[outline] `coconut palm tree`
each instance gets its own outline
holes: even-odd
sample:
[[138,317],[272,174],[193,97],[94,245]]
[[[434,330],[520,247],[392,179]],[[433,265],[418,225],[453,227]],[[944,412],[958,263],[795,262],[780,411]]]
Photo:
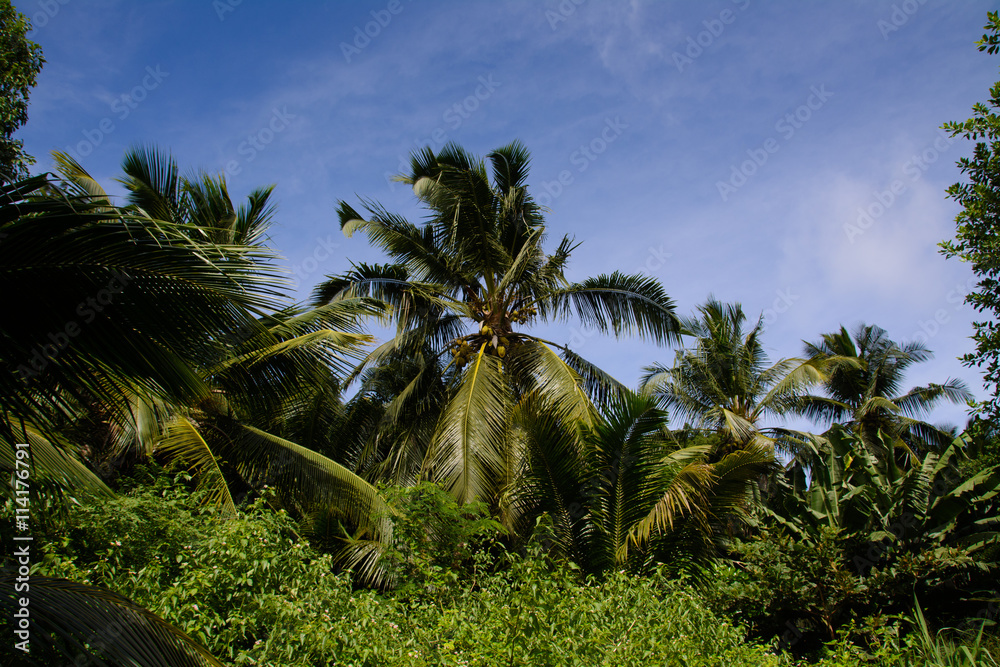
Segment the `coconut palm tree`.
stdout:
[[933,353],[916,342],[898,343],[889,338],[886,331],[876,326],[859,324],[851,335],[843,326],[838,332],[825,334],[816,343],[805,343],[805,352],[812,360],[828,363],[828,374],[823,384],[826,395],[812,395],[801,398],[795,408],[796,412],[812,418],[822,425],[843,424],[852,432],[857,434],[874,455],[884,457],[892,453],[884,448],[885,439],[879,437],[879,431],[907,456],[940,449],[951,444],[956,435],[948,429],[935,426],[919,419],[943,400],[962,405],[973,399],[966,385],[959,379],[948,379],[944,383],[912,388],[902,394],[905,372],[912,364],[929,360]]
[[[291,499],[336,510],[339,520],[379,529],[385,509],[377,490],[341,465],[266,428],[286,435],[297,430],[304,407],[350,367],[368,337],[357,331],[357,316],[380,313],[377,303],[360,297],[310,309],[287,305],[272,251],[261,243],[270,216],[269,189],[255,191],[246,205],[235,210],[221,178],[182,179],[171,157],[142,148],[127,155],[125,184],[129,203],[118,207],[80,165],[58,154],[62,183],[42,176],[0,188],[0,288],[20,317],[0,323],[0,469],[9,474],[21,466],[28,451],[34,519],[48,497],[61,494],[113,497],[112,492],[80,461],[102,440],[146,453],[154,448],[189,464],[222,510],[233,511],[235,503],[227,481],[236,478],[249,485],[277,484]],[[176,629],[114,594],[68,582],[41,582],[33,613],[61,638],[54,650],[74,650],[113,620],[134,629],[100,649],[105,656],[141,664],[219,664]],[[11,580],[0,581],[0,605],[7,609],[15,598]]]
[[[339,397],[339,380],[359,358],[359,349],[371,339],[359,331],[359,316],[380,314],[377,302],[362,296],[315,308],[280,305],[285,296],[281,282],[264,282],[274,297],[273,311],[259,314],[248,326],[215,337],[213,353],[198,360],[195,369],[211,390],[209,396],[195,402],[160,403],[152,410],[149,396],[133,396],[133,408],[122,418],[105,420],[115,428],[116,455],[128,450],[157,451],[184,461],[212,491],[206,496],[230,513],[236,509],[218,460],[222,456],[242,481],[257,487],[268,484],[300,501],[336,503],[353,522],[364,522],[373,503],[379,504],[379,494],[348,470],[298,441],[314,447],[325,445],[322,424],[330,421]],[[127,188],[127,209],[183,225],[197,244],[226,245],[235,257],[256,249],[261,273],[269,268],[274,255],[264,242],[273,217],[270,187],[253,190],[244,206],[234,207],[223,178],[204,174],[191,178],[182,177],[174,158],[154,148],[135,148],[124,156],[122,184]],[[81,165],[62,153],[54,154],[64,179],[83,194],[106,200],[107,195]],[[246,277],[247,287],[266,275]],[[146,428],[139,428],[139,417],[145,417]]]
[[443,483],[461,502],[479,499],[495,504],[516,469],[518,452],[512,447],[510,435],[516,406],[525,395],[534,394],[561,418],[590,424],[593,410],[587,392],[614,391],[621,387],[606,374],[565,348],[526,331],[532,323],[577,317],[591,327],[614,335],[635,334],[663,343],[675,339],[680,328],[672,303],[657,280],[614,272],[571,284],[563,274],[575,244],[565,236],[551,255],[544,251],[545,228],[541,210],[526,190],[530,155],[522,145],[516,141],[487,155],[488,164],[453,144],[436,153],[428,148],[413,155],[411,172],[398,178],[409,185],[430,216],[419,226],[366,201],[367,219],[344,201],[339,206],[340,225],[347,236],[361,231],[392,260],[386,265],[357,265],[350,271],[320,284],[313,295],[315,305],[361,295],[377,297],[388,305],[397,330],[393,338],[372,352],[358,370],[396,358],[417,360],[421,368],[386,409],[389,421],[396,421],[413,401],[419,401],[428,375],[443,372],[448,394],[422,463],[423,477]]
[[245,247],[240,255],[225,246],[192,241],[187,227],[167,221],[151,221],[135,213],[113,207],[108,200],[85,195],[39,176],[0,189],[0,285],[8,307],[19,316],[3,320],[0,346],[0,433],[8,443],[17,438],[12,423],[30,422],[51,432],[73,403],[100,400],[115,404],[132,391],[177,400],[193,400],[208,394],[208,386],[195,369],[199,362],[212,356],[223,333],[236,330],[260,331],[254,315],[274,304],[267,284],[273,274],[256,263],[262,251]]
[[642,390],[658,397],[677,419],[690,423],[694,427],[716,432],[722,437],[717,457],[755,443],[792,451],[796,449],[797,435],[785,429],[764,426],[765,419],[784,416],[795,406],[805,387],[822,380],[822,364],[819,360],[783,359],[771,364],[761,342],[763,319],[759,319],[749,331],[743,330],[747,319],[740,304],[725,304],[711,298],[699,309],[700,317],[684,319],[684,333],[695,337],[694,346],[678,351],[673,367],[657,363],[648,367],[641,381]]
[[712,445],[679,446],[667,429],[667,413],[661,410],[653,396],[623,392],[604,403],[591,426],[563,421],[530,400],[519,405],[521,446],[528,452],[512,493],[510,522],[524,535],[544,512],[550,517],[553,547],[594,573],[624,567],[639,571],[659,561],[676,570],[703,576],[729,534],[730,522],[745,519],[750,508],[752,482],[773,468],[774,462],[771,446],[755,441],[712,462]]
[[[220,245],[192,242],[186,227],[166,221],[153,221],[41,176],[0,187],[0,287],[11,314],[0,323],[0,467],[6,477],[29,461],[32,519],[42,520],[47,505],[66,496],[110,498],[113,494],[79,459],[81,443],[71,436],[67,426],[89,406],[104,405],[117,414],[128,412],[128,396],[143,395],[154,401],[195,401],[210,394],[208,385],[196,370],[198,363],[212,355],[218,339],[231,330],[258,330],[254,314],[270,305],[266,271],[252,265],[259,252],[247,247],[241,256]],[[180,631],[116,595],[78,584],[35,577],[33,584],[33,617],[42,629],[31,636],[33,650],[44,656],[46,643],[65,659],[89,656],[148,664],[154,652],[163,664],[206,665],[218,663]],[[128,630],[101,649],[82,647],[114,621]],[[0,605],[9,613],[17,596],[13,576],[0,576]],[[249,279],[260,271],[260,283]]]
[[[284,305],[283,284],[273,262],[275,253],[263,244],[272,215],[270,188],[258,189],[239,209],[233,206],[222,177],[182,178],[174,158],[154,149],[138,148],[127,153],[123,166],[128,205],[119,208],[81,165],[63,154],[54,154],[63,180],[58,184],[42,180],[21,186],[19,197],[5,207],[2,279],[12,298],[25,300],[23,313],[39,312],[17,326],[5,327],[4,343],[23,341],[25,351],[54,329],[68,341],[36,368],[16,363],[29,355],[16,349],[0,349],[0,361],[12,367],[10,390],[3,393],[8,443],[30,440],[46,455],[68,487],[107,491],[73,462],[81,452],[91,462],[128,452],[146,456],[154,449],[185,461],[213,491],[208,496],[230,513],[235,506],[217,457],[224,455],[232,473],[249,483],[272,484],[313,501],[338,502],[353,521],[362,521],[379,498],[374,488],[338,464],[295,442],[304,411],[358,360],[358,349],[370,339],[358,331],[358,315],[379,313],[377,302],[360,297],[313,309]],[[0,460],[13,466],[13,449],[4,448]],[[74,323],[72,331],[49,322]],[[70,424],[95,424],[91,432]]]

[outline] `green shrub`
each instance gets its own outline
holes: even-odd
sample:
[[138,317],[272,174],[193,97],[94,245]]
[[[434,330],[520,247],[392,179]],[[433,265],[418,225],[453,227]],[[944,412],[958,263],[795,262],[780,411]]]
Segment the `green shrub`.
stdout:
[[[776,641],[778,646],[798,656],[822,656],[831,652],[824,644],[835,646],[833,652],[853,660],[917,649],[910,645],[916,624],[903,621],[904,615],[912,616],[914,593],[922,600],[933,601],[937,626],[953,625],[980,628],[981,624],[970,618],[981,610],[990,611],[989,599],[995,592],[977,596],[970,583],[986,584],[983,567],[961,549],[942,548],[915,553],[884,551],[865,567],[859,567],[857,554],[872,555],[871,545],[831,528],[822,528],[816,540],[796,540],[782,530],[764,531],[751,540],[734,542],[733,564],[719,567],[705,596],[713,610],[747,626],[750,637],[760,641]],[[956,636],[957,644],[972,643],[974,632]],[[979,616],[995,617],[991,612]]]
[[[478,506],[457,506],[436,488],[417,486],[392,497],[399,514],[389,560],[398,569],[401,587],[387,593],[357,588],[350,573],[338,573],[331,555],[320,553],[300,536],[297,523],[285,512],[269,509],[262,498],[229,520],[199,508],[182,484],[161,480],[104,505],[79,509],[70,516],[66,536],[46,542],[47,556],[35,572],[95,583],[125,595],[182,629],[227,664],[281,667],[336,664],[361,666],[630,665],[792,665],[792,661],[764,644],[748,641],[744,624],[759,623],[752,610],[767,612],[780,602],[818,613],[814,598],[821,589],[833,605],[866,593],[857,581],[839,590],[837,570],[823,571],[830,563],[846,561],[834,539],[827,550],[809,554],[788,540],[769,539],[744,545],[745,570],[720,569],[708,597],[659,571],[641,577],[617,571],[602,579],[584,576],[573,564],[548,558],[537,540],[530,542],[526,553],[509,553],[490,540],[496,528]],[[901,619],[886,616],[847,620],[835,641],[822,648],[815,659],[825,666],[919,664],[929,655]],[[960,647],[962,638],[940,647]]]
[[459,505],[451,494],[435,484],[424,482],[411,487],[395,487],[387,490],[386,498],[397,514],[393,518],[393,543],[383,552],[382,561],[391,581],[397,584],[397,597],[428,594],[437,595],[455,591],[458,577],[480,571],[483,559],[490,549],[496,546],[493,541],[504,529],[499,523],[489,518],[488,509],[482,502]]
[[[316,551],[298,535],[296,524],[285,512],[269,510],[261,499],[229,521],[196,508],[196,500],[176,485],[162,485],[123,497],[120,505],[81,509],[73,514],[68,537],[49,543],[49,555],[36,572],[96,583],[125,595],[181,628],[227,664],[279,667],[314,665],[430,666],[445,665],[784,665],[768,648],[747,644],[743,630],[708,610],[692,591],[660,575],[638,578],[618,572],[604,580],[583,577],[575,567],[546,558],[535,545],[527,555],[501,553],[491,569],[475,563],[475,540],[494,529],[476,508],[463,507],[461,521],[435,490],[418,488],[407,492],[396,547],[404,577],[412,574],[426,591],[428,567],[448,593],[419,594],[405,586],[388,594],[356,589],[348,573],[335,573],[331,557]],[[425,541],[427,517],[447,523],[436,528],[446,537],[440,545]]]

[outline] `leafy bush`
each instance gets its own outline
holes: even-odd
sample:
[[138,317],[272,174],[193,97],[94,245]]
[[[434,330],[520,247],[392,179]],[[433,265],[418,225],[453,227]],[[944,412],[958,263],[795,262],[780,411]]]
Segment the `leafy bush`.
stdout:
[[[875,566],[858,564],[859,555],[870,556],[881,546],[864,542],[831,528],[822,529],[820,539],[807,541],[797,540],[780,530],[762,532],[758,537],[732,545],[740,568],[728,570],[727,576],[718,577],[709,594],[713,608],[747,625],[752,636],[765,640],[778,636],[785,644],[795,644],[795,653],[818,648],[822,642],[834,640],[842,627],[854,621],[860,623],[870,616],[884,616],[909,612],[912,608],[913,596],[934,601],[935,619],[941,622],[961,622],[965,616],[973,616],[980,607],[975,585],[982,587],[988,583],[988,571],[960,548],[942,548],[914,553],[885,553]],[[857,640],[865,645],[869,639],[858,636]]]
[[[457,600],[454,607],[430,616],[437,619],[436,627],[422,624],[412,629],[422,640],[427,661],[413,664],[456,665],[705,665],[780,665],[784,660],[761,646],[746,643],[743,630],[709,611],[691,590],[669,582],[659,575],[638,578],[619,571],[602,581],[589,577],[583,580],[575,569],[535,556],[512,559],[511,569],[483,581],[482,588]],[[444,641],[435,645],[434,636]]]
[[[864,649],[875,640],[867,632],[881,627],[878,617],[911,612],[914,595],[934,602],[932,620],[941,625],[961,622],[981,608],[980,597],[995,586],[997,532],[997,494],[1000,489],[1000,471],[989,467],[963,476],[959,464],[965,460],[964,441],[958,439],[940,452],[929,452],[904,467],[891,458],[881,460],[870,452],[858,436],[836,426],[823,436],[811,436],[799,454],[810,466],[795,464],[779,483],[766,511],[765,528],[756,536],[733,547],[739,570],[713,593],[716,608],[748,624],[753,636],[766,640],[776,636],[797,654],[819,650],[822,643],[837,640],[839,630],[853,621],[859,630],[851,639]],[[893,442],[886,438],[878,447],[892,452]]]
[[[501,553],[491,574],[467,560],[477,535],[493,527],[474,510],[446,529],[442,544],[431,547],[420,528],[421,516],[453,521],[452,508],[433,488],[406,491],[395,549],[402,569],[425,584],[428,568],[442,577],[449,594],[418,594],[405,586],[389,595],[355,588],[349,573],[335,573],[332,557],[318,552],[298,536],[296,523],[285,513],[269,510],[261,500],[229,520],[195,509],[195,500],[179,487],[162,485],[123,497],[121,507],[103,506],[76,511],[67,538],[50,543],[47,559],[36,572],[96,583],[129,597],[184,630],[222,660],[233,665],[299,666],[304,665],[633,665],[664,664],[713,665],[776,665],[784,663],[763,646],[746,645],[744,631],[709,611],[693,592],[659,575],[637,578],[618,572],[603,580],[583,577],[575,567],[546,558],[534,543],[526,555]],[[138,526],[137,517],[148,518],[149,527]]]
[[435,484],[424,482],[411,487],[395,487],[387,491],[386,498],[396,512],[393,522],[393,542],[383,555],[383,563],[393,581],[398,582],[400,589],[397,594],[409,595],[420,591],[433,592],[452,586],[461,573],[473,573],[482,562],[482,557],[503,528],[499,523],[489,518],[488,509],[483,502],[469,503],[459,506],[452,495]]
[[145,569],[161,573],[160,582],[165,583],[178,573],[174,558],[183,548],[199,540],[210,510],[199,509],[187,490],[180,482],[182,475],[175,480],[162,475],[155,478],[153,484],[105,502],[79,507],[60,531],[46,537],[52,550],[58,544],[56,552],[76,563],[91,564],[100,575],[98,579],[113,578],[118,570],[136,572]]
[[[197,500],[182,485],[161,480],[108,504],[76,510],[63,537],[48,541],[46,558],[34,574],[65,577],[102,586],[128,597],[183,630],[226,664],[283,667],[333,664],[407,666],[458,665],[792,665],[791,659],[766,645],[747,641],[746,623],[764,637],[762,618],[777,608],[824,613],[814,602],[820,590],[850,619],[846,602],[868,594],[862,581],[836,589],[837,571],[823,569],[845,558],[833,534],[826,550],[810,555],[803,545],[775,538],[744,544],[744,571],[720,569],[708,598],[658,570],[643,577],[615,571],[604,578],[586,577],[574,565],[547,557],[538,539],[529,542],[525,553],[510,553],[488,540],[496,528],[479,507],[457,505],[435,487],[421,486],[390,493],[398,513],[394,542],[386,558],[399,571],[400,587],[387,593],[357,588],[350,572],[337,572],[332,556],[320,553],[299,536],[299,527],[286,512],[269,509],[262,498],[230,520],[197,508]],[[846,621],[836,641],[816,654],[819,664],[831,667],[866,664],[891,665],[907,654],[917,664],[928,654],[899,618],[875,617]],[[941,651],[965,641],[960,637],[938,647]],[[717,609],[733,611],[732,620]]]

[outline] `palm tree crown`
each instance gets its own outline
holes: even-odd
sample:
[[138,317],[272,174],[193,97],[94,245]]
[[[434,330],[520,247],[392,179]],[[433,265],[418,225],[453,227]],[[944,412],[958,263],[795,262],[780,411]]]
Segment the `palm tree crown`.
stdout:
[[919,419],[943,399],[960,405],[974,398],[961,380],[949,379],[942,384],[930,384],[901,393],[906,370],[913,364],[928,360],[933,355],[928,349],[915,342],[898,343],[889,339],[885,330],[873,325],[860,324],[852,335],[842,326],[839,332],[824,334],[818,342],[805,344],[805,354],[816,360],[832,360],[824,386],[827,396],[809,396],[802,399],[796,411],[822,423],[842,423],[859,435],[867,447],[877,454],[884,454],[877,434],[880,430],[892,440],[916,450],[936,449],[949,445],[955,435]]
[[740,304],[724,304],[711,299],[699,309],[700,317],[684,320],[684,332],[695,337],[695,347],[679,350],[672,368],[658,363],[648,367],[642,381],[643,389],[656,395],[679,418],[692,423],[695,427],[718,432],[723,438],[722,451],[742,448],[753,442],[772,442],[785,449],[795,449],[788,437],[790,433],[780,429],[764,429],[761,425],[765,418],[784,415],[795,405],[804,387],[821,379],[822,373],[818,364],[797,359],[782,359],[771,365],[761,342],[763,320],[759,319],[749,332],[744,331],[746,317]]
[[[451,387],[423,464],[424,476],[444,482],[462,500],[493,500],[512,470],[507,436],[513,407],[522,396],[535,392],[558,414],[589,422],[592,412],[587,394],[619,386],[609,376],[565,348],[525,332],[522,327],[536,321],[565,319],[573,315],[602,332],[637,334],[661,343],[675,338],[680,328],[672,302],[655,279],[613,273],[570,284],[563,273],[575,243],[566,235],[551,255],[544,252],[545,228],[541,209],[526,191],[529,155],[517,141],[489,153],[488,164],[450,143],[436,154],[428,148],[413,155],[411,172],[398,178],[409,185],[430,215],[424,225],[417,226],[371,202],[365,202],[370,217],[366,219],[345,202],[339,204],[340,225],[347,236],[361,230],[393,260],[386,265],[355,265],[352,270],[318,286],[313,296],[318,304],[358,294],[377,297],[391,306],[397,329],[395,337],[372,353],[364,365],[397,357],[425,360],[426,373],[443,373]],[[388,412],[400,414],[426,379],[419,371]]]

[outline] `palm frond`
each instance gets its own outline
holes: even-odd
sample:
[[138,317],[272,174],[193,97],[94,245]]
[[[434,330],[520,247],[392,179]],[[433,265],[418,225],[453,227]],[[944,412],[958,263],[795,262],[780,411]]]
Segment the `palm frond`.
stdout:
[[629,391],[627,387],[608,373],[567,348],[561,348],[561,355],[567,366],[580,376],[581,385],[592,402],[599,405],[605,404]]
[[177,416],[166,424],[164,435],[158,444],[157,450],[169,458],[182,462],[193,474],[198,482],[198,488],[206,492],[205,502],[220,509],[224,516],[233,517],[236,513],[236,508],[226,480],[211,448],[202,435],[198,426],[187,417]]
[[697,522],[706,523],[708,517],[704,515],[709,504],[709,495],[714,477],[712,467],[703,460],[710,450],[709,446],[696,446],[672,452],[663,462],[664,469],[658,474],[669,479],[666,488],[646,516],[629,530],[627,542],[623,540],[616,555],[620,561],[628,557],[629,543],[639,547],[646,546],[656,533],[666,533],[673,530],[682,518],[692,516]]
[[124,178],[119,181],[129,190],[128,203],[137,208],[150,218],[166,221],[188,222],[179,218],[181,191],[181,183],[178,166],[172,155],[163,152],[152,146],[134,146],[127,151],[123,164]]
[[678,341],[682,325],[675,313],[674,303],[666,294],[659,282],[653,278],[639,275],[627,275],[616,272],[609,274],[601,275],[547,294],[539,299],[538,306],[541,312],[565,319],[573,312],[585,325],[606,333],[611,331],[614,335],[631,334],[662,344]]
[[67,192],[75,196],[88,197],[95,202],[105,201],[110,203],[110,197],[106,192],[75,158],[68,154],[58,151],[52,151],[52,157],[58,172],[65,180]]
[[975,398],[961,379],[948,379],[942,384],[936,384],[932,383],[925,386],[912,388],[905,395],[894,398],[892,402],[897,405],[903,415],[910,417],[917,417],[926,413],[937,403],[942,399],[957,405],[964,405]]
[[433,477],[454,494],[461,503],[479,500],[494,502],[504,481],[502,477],[505,469],[503,452],[506,444],[512,407],[509,388],[498,358],[486,355],[486,344],[484,343],[459,379],[457,388],[445,407],[437,428],[430,457]]
[[[0,222],[7,237],[0,247],[0,288],[8,299],[8,306],[23,314],[13,326],[2,325],[0,348],[0,398],[10,413],[26,415],[36,413],[31,403],[51,403],[55,386],[116,402],[135,387],[151,395],[184,399],[206,395],[207,388],[195,369],[217,357],[221,332],[259,327],[250,311],[274,306],[274,286],[255,262],[258,254],[249,252],[220,261],[233,249],[191,242],[183,226],[134,217],[82,198],[61,195],[50,185],[51,194],[36,199],[12,186],[0,193]],[[30,185],[45,185],[44,179]]]
[[526,453],[519,475],[506,492],[505,502],[501,502],[503,522],[508,529],[517,534],[529,534],[536,517],[545,511],[553,520],[553,538],[557,552],[573,558],[580,563],[586,563],[595,556],[591,542],[590,495],[595,489],[591,483],[593,472],[590,461],[585,457],[580,430],[575,423],[558,419],[534,393],[522,398],[515,410],[514,419]]
[[356,526],[371,526],[377,535],[385,530],[384,517],[388,516],[389,508],[376,488],[340,464],[314,451],[282,438],[243,424],[231,423],[225,425],[228,432],[232,434],[229,445],[217,448],[222,456],[237,469],[242,477],[254,487],[275,486],[279,491],[299,500],[306,505],[325,505],[338,511]]
[[[27,423],[8,423],[5,431],[15,434],[9,439],[6,433],[0,433],[0,471],[13,482],[5,486],[3,496],[18,497],[18,470],[26,470],[30,481],[21,487],[33,494],[48,492],[58,494],[59,498],[49,498],[42,504],[56,506],[66,500],[78,503],[87,499],[105,499],[114,497],[114,493],[103,481],[81,462],[68,442],[46,437],[41,430]],[[18,448],[19,444],[28,446]]]
[[551,349],[543,340],[532,337],[523,337],[516,345],[512,347],[505,360],[505,364],[520,386],[527,392],[535,391],[541,401],[561,419],[587,425],[592,423],[592,405],[583,385],[583,381],[579,374],[562,358]]
[[[47,660],[62,659],[78,665],[81,659],[98,664],[132,665],[139,667],[224,667],[210,653],[182,631],[156,615],[125,597],[101,588],[38,575],[31,575],[30,640],[31,656],[44,654]],[[0,573],[0,608],[8,619],[21,608],[19,601],[24,596],[14,573]]]

